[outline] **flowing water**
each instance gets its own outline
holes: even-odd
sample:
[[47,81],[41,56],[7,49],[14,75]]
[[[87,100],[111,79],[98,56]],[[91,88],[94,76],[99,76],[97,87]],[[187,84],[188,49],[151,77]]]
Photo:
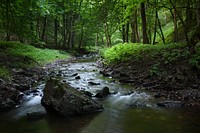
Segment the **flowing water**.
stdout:
[[[23,103],[18,107],[8,112],[4,113],[0,115],[0,133],[200,133],[200,114],[194,110],[182,108],[172,109],[168,109],[160,108],[156,106],[156,100],[152,96],[152,94],[143,90],[137,90],[133,87],[126,84],[121,84],[115,81],[111,78],[106,78],[99,74],[98,69],[96,63],[83,60],[79,60],[78,62],[60,65],[60,67],[52,71],[52,73],[57,74],[57,79],[58,78],[68,83],[72,86],[78,89],[92,92],[94,94],[99,90],[106,86],[109,87],[110,91],[115,93],[105,98],[101,99],[95,99],[99,102],[103,104],[104,108],[103,112],[81,116],[66,118],[61,118],[53,115],[49,115],[45,118],[40,120],[34,121],[30,121],[26,119],[26,113],[30,111],[41,107],[40,101],[42,94],[42,89],[44,88],[45,84],[41,82],[40,84],[35,87],[38,88],[38,95],[32,94],[24,96]],[[89,82],[100,83],[100,85],[91,85],[87,83]],[[80,79],[75,79],[75,75],[80,75]]]

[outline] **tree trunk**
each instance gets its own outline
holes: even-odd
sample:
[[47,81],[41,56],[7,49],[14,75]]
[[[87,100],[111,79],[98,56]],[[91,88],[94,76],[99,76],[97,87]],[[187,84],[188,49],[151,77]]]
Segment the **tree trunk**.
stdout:
[[156,16],[158,23],[159,28],[161,33],[163,43],[165,44],[165,38],[163,33],[162,28],[158,14],[158,11],[156,9]]
[[173,12],[170,8],[170,12],[173,18],[174,28],[173,40],[174,42],[178,42],[178,32],[177,19],[177,14],[175,9],[173,14]]
[[66,39],[67,41],[66,32],[67,28],[66,17],[66,13],[64,13],[63,16],[63,33],[62,34],[63,38],[62,47],[65,48],[66,46]]
[[45,16],[44,19],[43,23],[43,27],[41,36],[41,40],[44,41],[46,40],[44,40],[46,28],[47,20],[47,16]]
[[95,48],[97,48],[99,40],[99,36],[97,32],[96,35],[95,44]]
[[125,26],[123,23],[122,28],[122,39],[124,44],[126,42],[125,37],[126,39],[125,30],[126,32]]
[[105,30],[106,40],[107,44],[106,42],[107,47],[111,46],[111,36],[108,29],[108,25],[106,21],[105,26]]
[[127,42],[128,44],[129,40],[129,22],[127,22],[126,27],[125,38],[125,42]]
[[195,3],[196,7],[196,16],[197,26],[200,26],[200,0],[196,0],[196,5]]
[[145,7],[145,3],[143,3],[145,2],[141,3],[141,14],[142,22],[142,26],[143,40],[144,45],[145,44],[149,44],[149,41],[147,33],[147,27],[146,16]]
[[180,21],[183,26],[185,38],[187,43],[189,43],[189,39],[187,34],[188,32],[187,26],[186,25],[181,15],[177,10],[176,5],[176,3],[174,3],[170,0],[170,2],[178,17]]
[[6,35],[5,39],[6,41],[10,41],[10,19],[9,12],[10,6],[10,2],[11,1],[7,0],[6,7]]
[[82,48],[83,38],[84,33],[83,35],[84,31],[83,33],[84,30],[82,26],[81,30],[81,34],[79,42],[79,46],[78,46],[80,50],[81,46]]
[[57,46],[57,42],[58,34],[58,21],[56,17],[54,20],[54,45]]
[[[157,43],[155,42],[156,40],[157,27],[157,21],[158,23],[157,18],[157,13],[154,14],[156,14],[155,17],[154,32],[153,44]],[[157,11],[157,6],[156,8],[156,13]]]

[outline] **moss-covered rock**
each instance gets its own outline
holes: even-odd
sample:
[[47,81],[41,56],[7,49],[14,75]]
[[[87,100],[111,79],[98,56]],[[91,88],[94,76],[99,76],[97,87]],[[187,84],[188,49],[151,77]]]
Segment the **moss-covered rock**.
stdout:
[[100,104],[93,100],[89,97],[75,89],[67,84],[60,81],[61,80],[53,79],[49,79],[51,80],[47,81],[44,91],[44,95],[42,99],[42,104],[49,109],[52,109],[62,116],[68,116],[80,114],[86,114],[100,111],[104,108]]

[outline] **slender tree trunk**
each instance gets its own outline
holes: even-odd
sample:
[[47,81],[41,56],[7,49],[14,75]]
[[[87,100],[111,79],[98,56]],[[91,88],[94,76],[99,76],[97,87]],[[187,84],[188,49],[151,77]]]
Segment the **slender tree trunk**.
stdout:
[[197,26],[200,26],[200,0],[196,0],[196,5],[195,3],[196,7],[196,16]]
[[81,30],[81,34],[79,42],[79,47],[78,45],[79,49],[82,47],[83,41],[84,30],[82,26]]
[[190,24],[192,19],[192,16],[190,6],[190,0],[187,1],[186,15],[186,21],[185,19],[186,23],[186,29],[189,29],[190,28]]
[[95,48],[97,48],[99,40],[99,35],[100,34],[96,33],[95,46]]
[[54,20],[54,45],[57,46],[57,44],[58,40],[57,42],[58,36],[58,21],[56,17]]
[[141,3],[141,11],[142,25],[142,29],[143,33],[142,31],[143,35],[143,43],[145,44],[149,44],[149,41],[147,33],[147,27],[146,16],[145,7],[145,3],[143,3],[145,2]]
[[177,10],[176,5],[176,3],[174,3],[170,0],[170,2],[178,17],[180,21],[183,26],[185,38],[187,43],[189,43],[189,39],[187,34],[188,32],[187,26],[186,25],[181,15]]
[[126,42],[125,37],[126,39],[125,30],[126,32],[125,26],[123,23],[122,28],[122,39],[124,44]]
[[177,16],[176,11],[175,9],[173,14],[173,12],[170,8],[170,12],[173,18],[174,27],[174,31],[173,38],[174,42],[178,42],[178,31],[177,20]]
[[7,0],[6,7],[6,35],[5,39],[6,41],[10,41],[10,20],[11,22],[9,14],[10,4],[10,0]]
[[131,23],[127,22],[126,27],[125,38],[125,42],[127,42],[128,44],[129,40],[129,24]]
[[158,23],[159,28],[161,33],[163,43],[165,44],[165,39],[162,29],[161,23],[158,15],[158,11],[156,9],[156,16]]
[[104,38],[103,34],[101,39],[102,43],[103,47],[105,43],[104,42]]
[[63,39],[62,46],[63,48],[66,47],[66,39],[67,41],[66,34],[67,27],[66,24],[66,13],[64,13],[63,16],[63,27],[62,31],[63,29],[62,37],[63,35]]
[[45,16],[44,19],[43,23],[43,27],[41,36],[41,40],[44,41],[45,34],[47,22],[47,16]]
[[108,25],[106,21],[105,26],[105,30],[106,40],[107,44],[106,42],[107,46],[107,47],[111,46],[111,37],[108,29]]
[[134,21],[132,22],[131,23],[131,31],[132,29],[131,37],[131,41],[132,43],[136,43],[136,36],[135,29],[135,25]]
[[138,27],[138,17],[137,19],[138,15],[138,11],[136,9],[135,14],[135,30],[136,38],[136,42],[140,42],[140,39]]
[[[156,36],[157,34],[156,35],[157,31],[157,21],[158,23],[157,19],[157,15],[155,15],[155,19],[154,30],[154,34],[153,43],[154,45],[156,40]],[[156,11],[157,13],[157,9],[156,7]],[[155,14],[157,14],[156,12]]]

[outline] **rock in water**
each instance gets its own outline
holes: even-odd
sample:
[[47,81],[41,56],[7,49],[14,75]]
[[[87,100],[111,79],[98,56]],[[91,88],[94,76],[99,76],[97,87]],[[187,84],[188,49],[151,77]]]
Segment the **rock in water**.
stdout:
[[55,110],[59,115],[63,116],[67,116],[81,114],[85,114],[102,111],[103,108],[102,105],[101,105],[84,94],[73,88],[65,83],[62,82],[56,79],[49,79],[51,80],[47,81],[44,91],[44,95],[42,99],[42,104],[47,108]]
[[172,101],[168,100],[170,101],[164,101],[157,103],[157,106],[160,107],[173,108],[179,108],[184,106],[184,103],[181,101]]
[[111,94],[108,87],[104,87],[103,89],[98,92],[95,96],[95,97],[100,98],[106,97],[107,96]]

